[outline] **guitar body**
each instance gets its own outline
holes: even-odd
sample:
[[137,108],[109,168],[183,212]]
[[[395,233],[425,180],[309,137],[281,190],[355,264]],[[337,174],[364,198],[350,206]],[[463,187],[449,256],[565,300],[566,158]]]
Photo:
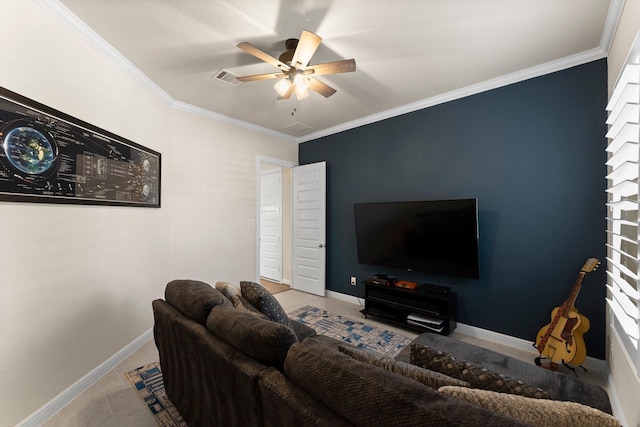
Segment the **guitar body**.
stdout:
[[586,350],[583,335],[590,327],[590,322],[588,318],[580,314],[574,305],[585,275],[598,267],[600,261],[595,258],[589,258],[582,268],[575,282],[568,299],[559,307],[553,309],[551,315],[551,322],[539,330],[536,336],[535,346],[540,354],[535,363],[541,366],[540,359],[547,359],[550,363],[549,369],[556,370],[559,363],[572,367],[581,366],[586,358]]
[[[566,364],[574,367],[582,365],[585,359],[587,354],[583,336],[590,328],[590,321],[586,316],[579,314],[575,308],[571,309],[566,317],[559,313],[562,307],[555,307],[551,314],[552,323],[546,325],[539,330],[536,341],[536,347],[540,349],[540,345],[547,336],[545,348],[539,354],[555,364]],[[553,328],[550,333],[548,328]]]
[[580,317],[581,321],[580,324],[574,331],[573,337],[575,342],[576,349],[574,357],[568,365],[575,366],[581,366],[584,362],[586,358],[587,354],[586,347],[583,336],[590,328],[590,322],[588,318],[583,315],[576,312],[576,314]]

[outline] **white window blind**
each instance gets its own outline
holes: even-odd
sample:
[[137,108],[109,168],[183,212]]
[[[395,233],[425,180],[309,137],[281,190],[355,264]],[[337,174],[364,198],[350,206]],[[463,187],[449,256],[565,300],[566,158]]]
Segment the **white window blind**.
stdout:
[[608,139],[607,184],[608,201],[607,230],[607,284],[608,294],[606,300],[611,313],[612,326],[620,338],[629,357],[635,363],[636,371],[640,372],[640,351],[639,347],[640,331],[640,253],[639,249],[640,235],[639,219],[640,169],[640,65],[638,60],[640,53],[640,34],[635,41],[626,63],[617,81],[607,108],[609,112],[607,122],[609,129],[606,135]]

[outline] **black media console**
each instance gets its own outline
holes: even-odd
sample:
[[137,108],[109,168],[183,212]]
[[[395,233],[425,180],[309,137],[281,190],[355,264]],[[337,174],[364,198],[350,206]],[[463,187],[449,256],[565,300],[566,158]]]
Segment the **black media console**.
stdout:
[[457,312],[457,294],[439,286],[423,285],[414,290],[365,282],[365,307],[361,312],[365,318],[370,315],[383,319],[391,323],[423,332],[431,332],[446,335],[455,329]]

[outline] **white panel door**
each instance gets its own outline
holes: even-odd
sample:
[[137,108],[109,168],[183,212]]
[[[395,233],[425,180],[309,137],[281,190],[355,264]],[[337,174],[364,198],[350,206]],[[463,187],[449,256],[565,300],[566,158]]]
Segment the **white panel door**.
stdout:
[[276,168],[261,172],[260,193],[260,276],[267,279],[280,283],[282,279],[282,168]]
[[293,269],[292,288],[321,296],[325,296],[326,256],[326,162],[321,162],[293,168]]

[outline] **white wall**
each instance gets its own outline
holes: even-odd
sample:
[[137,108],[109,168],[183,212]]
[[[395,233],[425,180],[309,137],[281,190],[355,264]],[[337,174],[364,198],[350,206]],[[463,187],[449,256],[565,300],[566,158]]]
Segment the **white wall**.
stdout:
[[158,209],[0,202],[0,322],[0,426],[11,426],[21,421],[152,327],[151,300],[162,296],[166,281],[182,276],[207,281],[253,279],[255,275],[255,230],[250,222],[255,219],[256,159],[259,155],[291,161],[297,160],[296,144],[240,128],[171,106],[167,99],[139,81],[51,13],[44,2],[33,0],[2,0],[3,24],[0,29],[4,58],[0,67],[1,86],[162,153],[162,208]]
[[[626,426],[640,426],[640,405],[638,405],[638,396],[640,396],[640,378],[625,354],[620,343],[610,327],[607,327],[607,361],[614,388],[610,392],[618,398],[619,407],[622,412],[620,418],[624,421]],[[611,95],[612,89],[629,52],[636,35],[640,30],[640,0],[625,0],[624,8],[608,57],[608,71],[609,95]]]
[[172,274],[176,277],[188,277],[211,283],[220,280],[233,282],[256,279],[256,228],[257,154],[294,162],[297,158],[297,147],[295,143],[281,141],[192,114],[174,110],[172,117],[172,140],[175,144],[172,178],[168,184],[173,197],[171,207],[171,258],[173,263]]

